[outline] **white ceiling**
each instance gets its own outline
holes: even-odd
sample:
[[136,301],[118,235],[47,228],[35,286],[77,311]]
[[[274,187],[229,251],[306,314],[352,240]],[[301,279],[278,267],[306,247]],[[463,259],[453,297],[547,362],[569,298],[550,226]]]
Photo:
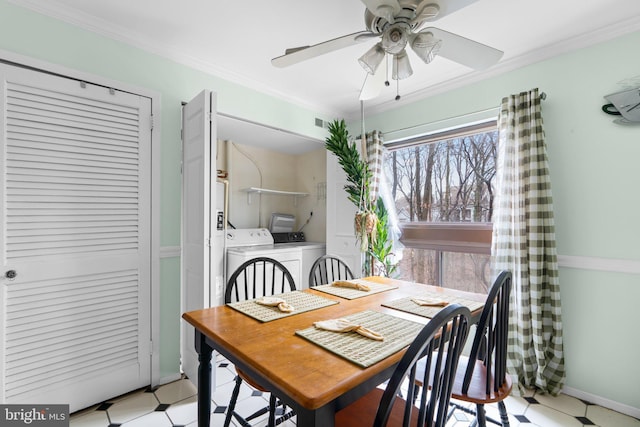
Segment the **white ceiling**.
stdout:
[[[366,73],[356,61],[375,41],[365,42],[285,68],[272,67],[270,60],[283,54],[286,48],[315,44],[337,37],[366,29],[363,18],[365,7],[360,0],[249,0],[239,1],[217,0],[8,0],[14,3],[131,44],[152,52],[333,117],[342,117],[353,120],[359,117],[360,105],[358,98]],[[414,75],[400,82],[401,101],[395,101],[395,84],[365,104],[368,113],[381,112],[399,105],[532,63],[562,53],[640,29],[640,0],[480,0],[430,24],[505,51],[502,61],[489,69],[477,72],[443,58],[437,58],[427,65],[411,55]]]

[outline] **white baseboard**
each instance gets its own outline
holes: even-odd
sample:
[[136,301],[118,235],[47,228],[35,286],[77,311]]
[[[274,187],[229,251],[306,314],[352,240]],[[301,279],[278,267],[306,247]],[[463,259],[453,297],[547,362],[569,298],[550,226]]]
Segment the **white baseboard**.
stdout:
[[598,405],[635,418],[640,420],[640,408],[637,408],[614,401],[573,388],[564,386],[561,393]]
[[177,373],[171,375],[163,377],[160,378],[159,383],[158,385],[162,385],[170,383],[181,379],[183,374]]

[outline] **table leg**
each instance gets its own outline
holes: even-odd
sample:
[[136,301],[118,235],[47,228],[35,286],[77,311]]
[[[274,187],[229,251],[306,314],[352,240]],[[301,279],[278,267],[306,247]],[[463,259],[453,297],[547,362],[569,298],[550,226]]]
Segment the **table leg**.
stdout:
[[195,347],[199,357],[198,380],[198,427],[210,427],[211,407],[211,362],[213,349],[206,343],[206,338],[203,334],[196,330],[195,339]]
[[296,415],[297,419],[295,423],[299,426],[312,427],[333,427],[335,424],[335,409],[325,406],[314,411],[308,410],[304,410],[300,408],[296,408]]

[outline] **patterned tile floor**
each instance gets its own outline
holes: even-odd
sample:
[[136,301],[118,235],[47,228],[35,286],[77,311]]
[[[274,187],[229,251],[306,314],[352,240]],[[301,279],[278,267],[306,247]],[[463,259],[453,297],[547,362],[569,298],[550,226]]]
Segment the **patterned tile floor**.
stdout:
[[[184,379],[161,386],[155,390],[139,390],[110,400],[72,415],[71,420],[71,427],[160,427],[197,426],[197,396],[196,389],[189,380]],[[589,426],[612,427],[640,427],[640,420],[616,412],[599,406],[590,404],[566,395],[555,397],[532,393],[525,397],[509,397],[505,402],[510,415],[510,422],[512,427],[574,427]],[[216,373],[216,391],[213,397],[211,423],[212,427],[223,426],[224,412],[234,385],[233,379],[235,375],[233,365],[224,359],[218,357]],[[247,415],[266,405],[268,401],[268,397],[251,389],[243,384],[237,408],[239,413]],[[446,426],[451,427],[468,427],[472,421],[471,417],[462,411],[457,411]],[[491,404],[487,409],[487,416],[499,419],[497,408]],[[296,426],[295,417],[280,424],[284,427],[292,427]],[[266,425],[266,416],[257,420],[253,425],[262,426]],[[239,424],[231,423],[235,427]]]

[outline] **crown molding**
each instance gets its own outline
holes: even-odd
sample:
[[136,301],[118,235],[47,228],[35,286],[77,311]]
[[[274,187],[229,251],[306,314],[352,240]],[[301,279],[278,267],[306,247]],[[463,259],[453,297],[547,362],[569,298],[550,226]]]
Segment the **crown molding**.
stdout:
[[330,116],[335,115],[335,111],[328,110],[326,106],[312,103],[283,92],[272,89],[265,84],[240,73],[235,72],[207,61],[182,53],[178,47],[167,45],[159,45],[152,40],[127,28],[113,24],[104,20],[68,7],[54,0],[48,0],[44,2],[37,0],[7,0],[7,2],[32,11],[67,23],[80,28],[126,44],[175,62],[256,91],[271,96],[312,111]]
[[[162,46],[126,28],[114,25],[106,21],[65,6],[54,0],[44,2],[37,0],[6,0],[10,3],[59,20],[162,57],[231,82],[327,116],[334,116],[339,113],[348,121],[356,121],[360,119],[360,112],[347,107],[340,111],[332,111],[324,105],[315,104],[269,87],[263,83],[244,75],[183,53],[176,46]],[[400,101],[391,100],[368,106],[365,115],[371,116],[471,84],[572,51],[612,39],[636,31],[640,30],[640,17],[633,17],[628,20],[613,24],[536,50],[502,62],[486,70],[466,74],[439,84],[435,84],[410,93],[403,94]]]

